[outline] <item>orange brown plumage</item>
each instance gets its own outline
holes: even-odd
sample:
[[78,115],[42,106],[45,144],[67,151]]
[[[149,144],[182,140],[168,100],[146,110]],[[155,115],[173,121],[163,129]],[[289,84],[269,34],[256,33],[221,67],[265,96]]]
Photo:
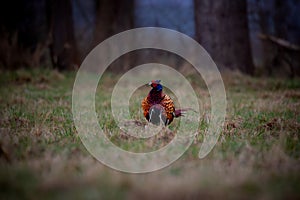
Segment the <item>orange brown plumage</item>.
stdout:
[[160,80],[154,80],[149,83],[149,84],[152,88],[148,95],[142,100],[142,105],[143,113],[146,119],[150,122],[156,124],[160,124],[160,122],[162,122],[166,125],[170,124],[173,121],[174,117],[179,117],[183,115],[183,109],[176,110],[174,104],[173,100],[166,94],[162,91],[163,88],[161,84],[160,85]]

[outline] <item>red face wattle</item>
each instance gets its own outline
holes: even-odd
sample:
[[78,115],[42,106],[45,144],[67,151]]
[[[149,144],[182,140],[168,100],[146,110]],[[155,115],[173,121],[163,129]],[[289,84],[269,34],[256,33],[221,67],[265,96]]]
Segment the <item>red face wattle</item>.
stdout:
[[151,86],[154,87],[158,86],[157,85],[157,83],[152,82]]
[[151,86],[154,88],[158,86],[156,85],[158,85],[160,81],[156,80],[152,80],[151,82]]

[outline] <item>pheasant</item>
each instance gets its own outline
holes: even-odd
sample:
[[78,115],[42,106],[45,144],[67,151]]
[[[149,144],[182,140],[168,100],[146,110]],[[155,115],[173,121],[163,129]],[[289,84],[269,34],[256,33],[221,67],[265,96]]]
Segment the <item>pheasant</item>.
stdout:
[[150,122],[156,125],[160,125],[162,122],[164,125],[168,125],[173,121],[174,117],[176,118],[182,116],[183,116],[183,112],[189,109],[175,109],[174,103],[173,101],[167,94],[163,93],[163,87],[160,83],[160,80],[152,80],[149,84],[152,88],[147,97],[145,97],[142,101],[142,105],[143,113],[146,119]]

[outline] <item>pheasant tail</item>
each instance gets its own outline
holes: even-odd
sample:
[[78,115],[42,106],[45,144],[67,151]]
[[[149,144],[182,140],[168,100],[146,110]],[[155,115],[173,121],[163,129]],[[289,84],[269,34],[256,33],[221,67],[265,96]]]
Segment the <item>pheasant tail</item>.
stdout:
[[175,118],[177,118],[185,115],[183,114],[186,114],[186,111],[192,110],[195,111],[191,108],[185,108],[181,109],[175,109],[174,116],[175,114]]

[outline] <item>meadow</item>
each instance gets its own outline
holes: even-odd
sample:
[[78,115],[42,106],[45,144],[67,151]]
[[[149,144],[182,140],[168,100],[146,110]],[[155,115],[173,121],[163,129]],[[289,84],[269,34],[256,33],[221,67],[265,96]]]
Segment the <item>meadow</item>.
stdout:
[[[76,73],[34,69],[30,70],[0,71],[0,199],[169,199],[300,199],[300,79],[286,79],[246,76],[236,72],[226,72],[222,73],[227,95],[227,115],[223,129],[216,145],[211,153],[203,159],[198,159],[198,153],[208,121],[200,120],[199,131],[191,147],[173,164],[161,170],[143,174],[131,174],[116,171],[100,163],[85,149],[74,126],[72,112],[72,89]],[[162,147],[171,140],[171,136],[162,140],[158,138],[142,141],[126,136],[118,127],[110,113],[110,100],[112,89],[119,76],[105,72],[105,76],[101,79],[96,97],[96,106],[102,128],[113,143],[124,149],[139,152],[148,151]],[[191,73],[187,78],[203,102],[204,109],[209,110],[209,95],[202,81]],[[140,101],[150,88],[141,88],[131,99],[131,109],[133,118],[145,123],[140,108]],[[169,127],[171,132],[176,129],[177,121]]]

